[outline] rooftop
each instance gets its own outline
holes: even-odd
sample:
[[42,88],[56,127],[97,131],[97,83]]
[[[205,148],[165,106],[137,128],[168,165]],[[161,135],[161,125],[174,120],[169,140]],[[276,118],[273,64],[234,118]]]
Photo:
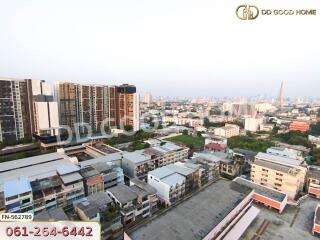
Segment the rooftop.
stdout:
[[95,204],[93,204],[87,201],[85,201],[75,204],[75,207],[81,209],[88,218],[90,219],[94,217],[100,212],[98,206]]
[[285,199],[286,195],[286,194],[275,190],[267,187],[262,186],[258,184],[252,182],[243,178],[238,177],[235,179],[234,180],[233,186],[236,190],[237,186],[236,185],[238,184],[240,188],[243,186],[247,187],[254,190],[256,193],[267,197],[271,199],[273,199],[279,202],[281,202]]
[[81,169],[80,172],[81,176],[85,178],[88,178],[99,175],[100,174],[99,171],[98,171],[94,168],[92,166],[88,166],[86,167]]
[[112,201],[109,196],[108,196],[106,192],[96,192],[98,193],[92,194],[86,197],[87,200],[92,203],[94,202],[99,208],[109,204],[113,202]]
[[124,152],[123,157],[134,163],[141,163],[147,161],[151,159],[151,157],[152,156],[143,154],[143,150],[136,150],[138,151],[130,152]]
[[315,215],[315,222],[316,224],[320,224],[320,205],[318,204],[316,208]]
[[166,166],[175,172],[180,174],[184,176],[187,176],[195,172],[195,169],[190,168],[182,165],[178,163],[179,164],[171,164]]
[[65,156],[59,153],[51,153],[49,154],[45,154],[37,156],[10,161],[0,163],[0,173],[12,170],[30,166],[34,166],[40,164],[42,164],[46,162],[50,162],[64,159],[66,157]]
[[165,183],[170,186],[175,186],[176,184],[180,184],[185,181],[185,177],[177,173],[173,173],[173,174],[167,176],[163,178],[161,178],[161,180],[164,184]]
[[119,160],[122,158],[122,152],[115,152],[117,153],[112,153],[105,156],[98,157],[93,159],[87,160],[79,163],[80,166],[83,167],[97,163],[102,162],[111,162]]
[[156,194],[157,192],[157,190],[153,187],[147,183],[138,179],[134,178],[132,179],[130,179],[130,183],[135,185],[139,187],[140,188],[144,189],[146,191],[150,194]]
[[204,189],[187,200],[154,219],[151,222],[144,225],[129,235],[134,240],[152,240],[173,239],[196,240],[202,239],[228,215],[251,191],[249,188],[243,188],[243,192],[241,193],[232,189],[230,185],[230,181],[222,179]]
[[35,181],[33,180],[54,176],[57,174],[56,170],[58,165],[59,166],[70,163],[68,160],[63,159],[57,161],[47,162],[40,164],[35,167],[36,166],[29,166],[8,171],[0,173],[0,192],[3,188],[3,184],[5,181],[15,179],[21,176],[26,176],[31,181]]
[[6,198],[28,192],[31,192],[32,190],[30,182],[26,177],[22,176],[17,179],[4,182],[4,194],[5,198]]
[[112,194],[121,204],[125,204],[136,199],[137,198],[137,194],[129,187],[125,185],[120,185],[107,189],[107,192],[113,193]]
[[259,152],[256,157],[256,159],[261,159],[263,160],[272,162],[284,165],[296,167],[301,165],[301,161],[293,159],[287,157],[279,156],[271,154]]
[[81,168],[75,165],[76,164],[68,163],[70,164],[66,164],[59,166],[57,166],[57,172],[60,174],[58,175],[63,175],[75,172],[78,172],[80,169]]
[[159,179],[161,179],[167,176],[175,173],[174,171],[166,166],[165,166],[158,168],[149,172],[149,174]]
[[34,220],[39,221],[60,221],[69,220],[69,219],[65,213],[62,208],[53,208],[55,209],[44,210],[40,212],[34,216]]
[[220,159],[219,157],[212,154],[206,153],[194,153],[194,158],[200,158],[204,159],[208,161],[214,162],[218,162],[221,161],[221,157]]
[[63,181],[64,184],[67,184],[78,181],[83,179],[81,175],[79,173],[75,172],[76,173],[65,174],[67,175],[60,176],[62,181]]
[[310,166],[308,170],[308,177],[316,179],[320,179],[320,167]]
[[265,161],[263,160],[258,159],[256,160],[255,160],[254,164],[259,166],[269,168],[280,172],[289,173],[290,169],[292,169],[292,167],[287,166],[279,164],[272,162]]
[[234,153],[244,155],[251,160],[254,160],[254,158],[258,153],[254,151],[244,149],[238,148],[234,148],[233,151]]

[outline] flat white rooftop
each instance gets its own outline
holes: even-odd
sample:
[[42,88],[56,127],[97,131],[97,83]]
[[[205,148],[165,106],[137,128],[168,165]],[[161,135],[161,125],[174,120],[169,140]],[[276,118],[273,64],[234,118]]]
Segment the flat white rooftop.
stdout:
[[300,166],[302,162],[298,160],[292,159],[287,157],[279,156],[271,154],[259,152],[256,157],[256,159],[259,159],[271,162],[277,163],[282,165],[293,166],[293,167]]

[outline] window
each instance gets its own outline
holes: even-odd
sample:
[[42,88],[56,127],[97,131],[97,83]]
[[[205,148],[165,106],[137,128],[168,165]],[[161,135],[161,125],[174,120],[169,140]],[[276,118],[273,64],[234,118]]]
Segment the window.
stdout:
[[6,201],[11,201],[18,198],[18,195],[14,195],[16,196],[13,196],[6,198]]

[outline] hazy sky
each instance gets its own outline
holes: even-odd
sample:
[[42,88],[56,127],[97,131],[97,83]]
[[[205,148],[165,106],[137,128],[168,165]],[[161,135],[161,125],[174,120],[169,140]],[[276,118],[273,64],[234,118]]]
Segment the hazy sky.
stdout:
[[[117,84],[128,82],[136,85],[141,93],[148,91],[155,95],[172,96],[242,96],[262,94],[277,96],[281,80],[285,80],[285,96],[319,96],[320,84],[320,1],[308,0],[287,0],[249,1],[239,0],[226,1],[218,0],[89,0],[0,0],[0,76],[42,79],[52,82],[60,80],[84,83]],[[260,16],[254,21],[241,21],[234,15],[237,5],[251,2],[260,8],[309,8],[318,9],[317,16]]]

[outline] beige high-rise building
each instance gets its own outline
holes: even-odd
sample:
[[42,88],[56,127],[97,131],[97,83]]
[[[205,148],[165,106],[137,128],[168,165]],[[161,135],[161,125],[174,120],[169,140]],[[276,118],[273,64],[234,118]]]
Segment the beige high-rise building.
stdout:
[[152,96],[150,92],[146,92],[144,96],[144,103],[148,105],[149,106],[152,102],[153,101]]
[[288,200],[292,200],[295,199],[298,193],[303,190],[307,169],[303,164],[303,162],[298,160],[280,156],[260,152],[256,155],[254,163],[252,164],[251,175],[251,181],[252,181],[258,184],[272,188],[287,194],[288,196]]

